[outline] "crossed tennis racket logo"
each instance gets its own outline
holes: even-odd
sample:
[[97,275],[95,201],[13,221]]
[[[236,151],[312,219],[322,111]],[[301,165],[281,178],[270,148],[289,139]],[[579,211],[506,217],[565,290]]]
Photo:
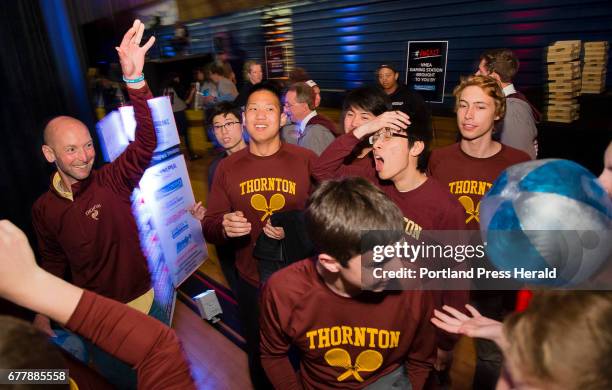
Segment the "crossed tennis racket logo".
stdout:
[[480,202],[477,203],[476,207],[474,207],[474,203],[471,197],[464,195],[458,198],[458,199],[464,208],[468,216],[465,222],[467,225],[473,218],[476,222],[480,223],[479,216],[479,212]]
[[330,366],[344,369],[345,371],[337,377],[337,381],[341,382],[352,376],[359,382],[365,381],[359,373],[360,372],[372,372],[378,369],[383,364],[383,358],[382,354],[374,350],[366,350],[359,353],[353,366],[350,354],[345,350],[341,348],[333,348],[324,355],[325,360]]
[[276,211],[281,210],[285,205],[285,198],[282,194],[276,193],[271,196],[269,203],[265,197],[261,194],[254,194],[251,198],[250,203],[253,208],[258,211],[263,211],[264,213],[260,220],[263,222],[267,217],[272,215]]

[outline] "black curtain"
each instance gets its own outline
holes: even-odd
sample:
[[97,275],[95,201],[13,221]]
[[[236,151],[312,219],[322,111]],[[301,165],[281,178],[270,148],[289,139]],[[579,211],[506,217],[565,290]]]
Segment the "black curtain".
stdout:
[[[49,43],[43,17],[40,10],[38,0],[0,1],[0,85],[2,89],[0,99],[0,219],[8,219],[25,231],[34,247],[37,247],[32,231],[30,213],[31,207],[36,198],[48,188],[51,169],[41,154],[42,132],[45,122],[49,119],[59,114],[76,115],[66,103]],[[0,302],[0,311],[7,312],[7,305]]]

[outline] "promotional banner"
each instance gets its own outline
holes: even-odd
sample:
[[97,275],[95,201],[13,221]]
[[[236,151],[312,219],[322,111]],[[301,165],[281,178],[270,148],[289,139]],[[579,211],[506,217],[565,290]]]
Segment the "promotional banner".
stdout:
[[411,91],[417,92],[422,96],[425,101],[435,103],[443,103],[448,49],[448,41],[409,41],[407,52],[406,84]]
[[265,50],[266,72],[267,79],[272,79],[283,78],[287,77],[287,68],[286,66],[287,60],[284,46],[265,46]]
[[[185,161],[179,147],[180,142],[169,98],[165,96],[148,100],[157,138],[157,146],[151,162],[152,166],[146,170],[139,184],[132,194],[132,210],[139,229],[141,247],[148,261],[148,265],[152,276],[156,302],[165,314],[162,319],[167,325],[171,323],[176,294],[175,289],[204,262],[208,254],[200,223],[186,210],[195,203]],[[105,161],[113,162],[135,138],[136,123],[133,107],[125,106],[103,118],[97,125],[98,133]]]
[[201,228],[200,221],[196,219],[186,210],[195,203],[195,201],[187,172],[186,162],[181,154],[150,167],[140,181],[140,187],[144,201],[150,211],[152,220],[172,279],[175,286],[179,286],[189,275],[195,271],[207,256],[207,252]]
[[[114,161],[125,149],[128,146],[129,142],[128,138],[123,130],[122,120],[120,115],[117,111],[113,111],[100,120],[97,125],[97,130],[100,142],[101,150],[103,155],[104,161],[109,162]],[[132,109],[132,116],[133,114],[133,107]]]

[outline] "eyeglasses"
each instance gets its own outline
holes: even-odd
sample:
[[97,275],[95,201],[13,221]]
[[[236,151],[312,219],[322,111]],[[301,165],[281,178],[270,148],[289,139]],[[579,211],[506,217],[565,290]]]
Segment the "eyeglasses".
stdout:
[[214,130],[217,131],[221,131],[224,129],[229,131],[231,127],[235,125],[241,123],[237,121],[233,122],[228,122],[222,125],[213,125]]
[[407,139],[410,137],[406,134],[403,134],[395,132],[390,128],[384,128],[369,137],[369,144],[374,145],[381,137],[383,141],[387,141],[393,137],[405,138]]

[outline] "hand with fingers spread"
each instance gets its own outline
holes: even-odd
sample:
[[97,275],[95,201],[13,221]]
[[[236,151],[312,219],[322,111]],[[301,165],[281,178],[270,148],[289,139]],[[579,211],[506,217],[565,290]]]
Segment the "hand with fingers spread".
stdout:
[[466,308],[471,313],[471,317],[450,306],[444,305],[443,309],[446,313],[438,310],[434,310],[434,316],[431,320],[434,325],[450,333],[467,335],[469,337],[487,339],[493,341],[502,348],[506,346],[507,342],[503,334],[503,326],[501,322],[483,316],[472,306],[468,304]]
[[266,235],[267,236],[274,239],[279,240],[283,239],[285,237],[285,233],[283,228],[281,227],[273,227],[271,223],[269,218],[266,224],[263,229],[263,231]]
[[206,211],[207,211],[205,207],[203,206],[201,201],[195,204],[191,207],[187,209],[191,214],[192,216],[200,221],[204,219]]
[[246,219],[241,211],[235,211],[235,212],[224,214],[222,223],[224,234],[228,237],[237,237],[244,236],[250,234],[251,228],[251,223]]
[[374,119],[362,125],[353,131],[354,136],[360,139],[364,137],[375,133],[381,129],[385,128],[389,128],[395,131],[406,130],[411,123],[409,116],[403,112],[399,111],[387,111]]
[[[155,37],[152,36],[143,46],[139,46],[144,32],[144,24],[137,19],[133,22],[133,25],[124,35],[119,47],[115,47],[118,53],[121,66],[124,77],[128,79],[136,79],[141,76],[144,65],[146,53],[155,41]],[[128,85],[132,87],[138,87],[135,85]]]

